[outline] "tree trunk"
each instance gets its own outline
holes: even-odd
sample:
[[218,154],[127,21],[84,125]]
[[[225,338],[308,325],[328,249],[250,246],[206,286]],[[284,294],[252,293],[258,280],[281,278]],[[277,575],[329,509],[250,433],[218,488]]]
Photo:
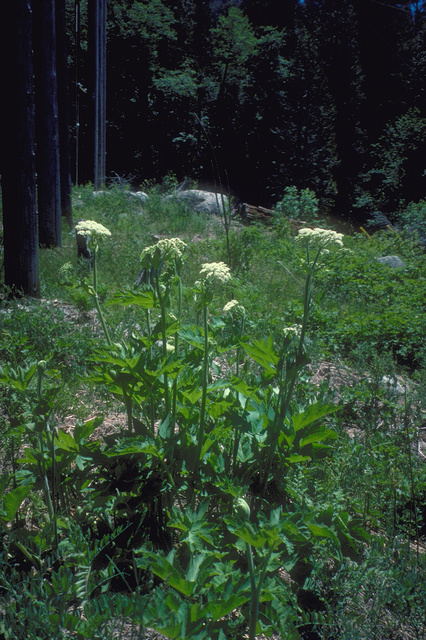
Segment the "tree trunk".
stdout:
[[106,0],[89,0],[88,8],[89,14],[89,29],[88,44],[89,62],[91,69],[91,80],[90,87],[92,103],[93,139],[94,185],[95,190],[101,189],[105,185],[106,167]]
[[3,65],[2,86],[8,88],[2,99],[2,161],[1,165],[4,239],[4,256],[5,284],[15,292],[19,292],[36,297],[40,295],[38,263],[38,243],[34,154],[34,119],[31,0],[13,0],[2,7],[2,19],[3,27],[0,35],[3,46],[2,59],[8,63]]
[[55,0],[37,0],[34,4],[34,51],[36,120],[36,163],[38,196],[39,238],[40,244],[49,247],[61,246],[61,208],[59,142],[58,104],[56,66]]
[[56,54],[58,97],[59,135],[60,173],[61,214],[66,220],[70,228],[72,227],[71,186],[71,149],[70,126],[69,82],[67,52],[66,16],[64,0],[55,0],[56,22]]

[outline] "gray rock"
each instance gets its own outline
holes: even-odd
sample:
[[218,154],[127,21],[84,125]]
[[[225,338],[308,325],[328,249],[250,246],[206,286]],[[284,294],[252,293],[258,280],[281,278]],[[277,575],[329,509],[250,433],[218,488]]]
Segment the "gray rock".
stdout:
[[391,394],[401,396],[405,394],[405,388],[399,381],[396,377],[388,375],[384,375],[381,379],[382,386]]
[[149,198],[148,194],[142,191],[139,191],[135,192],[129,192],[129,195],[138,199],[143,203],[146,203],[149,199]]
[[174,194],[166,197],[166,200],[174,198],[179,201],[183,202],[195,212],[217,215],[222,215],[223,211],[223,202],[228,209],[229,205],[229,201],[227,197],[217,193],[194,189],[178,191]]
[[406,268],[406,266],[404,262],[397,256],[393,255],[388,255],[390,256],[385,256],[377,258],[375,258],[377,261],[388,266],[392,268]]

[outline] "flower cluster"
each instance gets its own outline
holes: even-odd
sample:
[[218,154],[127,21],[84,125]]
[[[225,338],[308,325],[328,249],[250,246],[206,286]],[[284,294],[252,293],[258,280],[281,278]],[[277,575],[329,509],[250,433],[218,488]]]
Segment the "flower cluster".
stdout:
[[226,313],[231,313],[234,315],[240,316],[244,316],[245,310],[243,306],[236,300],[234,299],[225,304],[225,305],[222,310]]
[[111,236],[111,232],[107,228],[101,224],[95,221],[91,220],[81,220],[75,227],[76,233],[90,238],[95,241],[103,237]]
[[146,258],[152,262],[159,257],[161,261],[171,260],[181,258],[187,246],[185,242],[179,238],[172,238],[168,239],[161,239],[154,245],[145,248],[141,255],[141,261],[144,262]]
[[223,284],[231,280],[231,273],[229,267],[223,262],[214,262],[210,263],[204,263],[200,271],[200,275],[204,283],[207,284],[221,283]]
[[302,328],[302,325],[298,324],[294,324],[296,325],[289,326],[284,328],[284,335],[287,337],[300,337],[301,332]]
[[302,242],[307,241],[315,246],[324,248],[332,246],[343,247],[343,240],[344,234],[336,232],[332,230],[319,228],[301,228],[298,233],[297,240]]

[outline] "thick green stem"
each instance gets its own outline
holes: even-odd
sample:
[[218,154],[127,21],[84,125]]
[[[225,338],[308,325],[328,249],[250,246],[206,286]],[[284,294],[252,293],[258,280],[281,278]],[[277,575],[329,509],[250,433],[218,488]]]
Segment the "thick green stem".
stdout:
[[[152,361],[152,353],[151,338],[152,334],[150,313],[150,309],[146,309],[146,313],[147,333],[149,339],[148,356],[148,360],[150,364]],[[150,414],[149,416],[151,431],[154,435],[155,427],[155,414],[153,394],[151,390],[150,397],[150,406],[149,410]]]
[[[173,383],[172,411],[172,433],[175,429],[176,419],[177,391],[177,374]],[[178,322],[180,327],[182,312],[182,283],[179,275],[178,282]],[[179,342],[179,335],[177,331],[174,336],[175,348],[175,357],[178,358]]]
[[[162,349],[163,359],[165,362],[167,355],[167,347],[166,324],[166,301],[161,291],[160,282],[160,268],[155,268],[155,278],[158,301],[160,306],[160,320],[162,339]],[[164,372],[164,390],[165,412],[165,418],[170,414],[170,403],[168,383],[168,376],[167,372]]]
[[123,394],[125,402],[126,412],[127,418],[128,432],[131,434],[133,431],[133,421],[132,398],[132,394],[128,392],[127,384],[123,384]]
[[[283,368],[280,372],[280,390],[272,433],[272,439],[269,446],[261,482],[262,494],[264,494],[273,459],[277,446],[280,433],[286,416],[289,409],[291,400],[298,377],[299,370],[302,359],[305,337],[309,318],[312,295],[313,280],[316,266],[322,249],[320,248],[317,253],[313,262],[309,267],[309,272],[306,280],[304,292],[304,311],[300,336],[296,356],[291,367],[292,373],[290,378]],[[307,262],[310,263],[308,245],[307,252]],[[286,366],[283,358],[282,368]]]
[[256,625],[258,616],[258,612],[259,600],[257,590],[256,588],[255,573],[253,558],[251,546],[249,543],[246,543],[246,554],[248,565],[250,579],[251,589],[250,607],[249,630],[249,640],[255,640]]
[[100,322],[106,339],[109,346],[112,346],[112,342],[106,325],[100,305],[98,297],[97,288],[97,263],[96,259],[97,253],[97,247],[95,247],[93,253],[93,270],[94,292],[94,298],[95,304]]
[[[49,435],[47,423],[48,418],[44,418],[43,421],[42,429],[39,433],[40,459],[38,463],[39,473],[42,478],[44,495],[49,515],[49,520],[53,525],[54,529],[55,547],[57,548],[58,539],[57,536],[57,525],[56,510],[54,500],[52,502],[52,497],[44,457],[45,453],[44,448],[44,434],[46,435],[46,439],[49,445]],[[45,365],[44,361],[41,361],[38,366],[38,377],[37,386],[38,402],[42,404],[42,381]],[[52,467],[53,495],[55,495],[55,486],[56,460],[54,446],[54,439],[52,435],[50,444],[51,446],[49,453],[51,455]]]
[[264,559],[262,568],[257,585],[256,584],[255,571],[251,546],[249,543],[246,543],[246,552],[250,578],[251,588],[250,610],[249,629],[249,636],[248,640],[255,640],[256,632],[256,626],[259,614],[259,606],[261,591],[268,567],[269,562],[273,552],[273,547],[270,548],[267,557]]
[[208,372],[209,351],[208,348],[208,312],[207,305],[203,305],[204,334],[204,359],[202,385],[202,393],[200,413],[200,418],[198,438],[193,470],[194,481],[198,471],[204,437],[205,419],[205,415],[207,394]]

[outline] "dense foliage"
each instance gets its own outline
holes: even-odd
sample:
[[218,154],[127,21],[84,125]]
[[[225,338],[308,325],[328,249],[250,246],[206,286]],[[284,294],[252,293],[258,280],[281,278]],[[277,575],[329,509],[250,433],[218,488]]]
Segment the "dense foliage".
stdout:
[[[115,0],[108,3],[108,175],[133,176],[134,180],[160,179],[171,170],[181,179],[188,177],[207,184],[221,181],[242,200],[266,206],[275,205],[289,185],[313,189],[319,199],[322,211],[329,209],[342,216],[369,217],[377,211],[390,215],[426,196],[425,167],[425,54],[426,12],[421,3],[324,0],[287,1],[230,0],[173,2],[169,0]],[[84,115],[87,83],[85,61],[85,2],[81,1],[81,50],[75,51],[73,14],[70,2],[69,15],[71,78],[76,77],[83,90],[79,90],[83,142],[87,120]],[[82,181],[93,177],[82,167]],[[86,154],[80,153],[82,166]]]
[[[115,188],[96,195],[90,187],[74,191],[74,204],[84,220],[76,228],[90,240],[91,262],[77,258],[74,234],[64,233],[63,248],[41,250],[42,300],[1,301],[0,436],[2,443],[0,490],[0,638],[71,639],[149,638],[153,628],[167,638],[221,640],[264,635],[298,640],[425,638],[426,514],[425,417],[425,255],[416,233],[386,229],[371,237],[364,233],[347,235],[312,225],[295,231],[286,216],[318,218],[314,193],[289,188],[270,227],[243,226],[235,219],[227,230],[220,219],[195,214],[173,199],[163,199],[165,187],[152,187],[145,208],[128,190]],[[376,259],[397,254],[406,266],[394,268]]]

